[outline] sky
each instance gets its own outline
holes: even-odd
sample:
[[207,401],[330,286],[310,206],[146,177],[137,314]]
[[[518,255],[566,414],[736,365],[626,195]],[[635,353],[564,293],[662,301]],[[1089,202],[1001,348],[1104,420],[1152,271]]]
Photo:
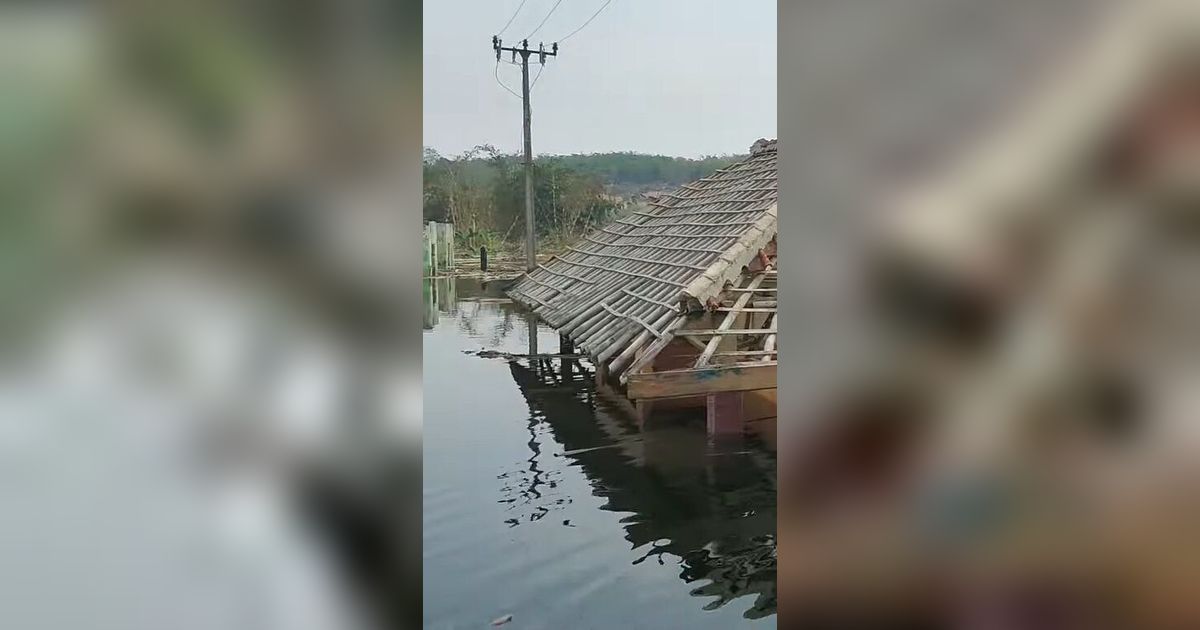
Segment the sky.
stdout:
[[[561,154],[627,151],[688,157],[745,153],[757,138],[776,138],[776,0],[614,0],[586,27],[560,45],[559,57],[550,57],[532,92],[532,143],[535,154]],[[425,0],[424,5],[423,60],[424,145],[450,157],[480,144],[491,144],[507,154],[522,150],[522,101],[496,82],[497,63],[490,38],[501,30],[523,0]],[[583,24],[606,0],[527,0],[503,36],[504,46],[515,46],[549,16],[543,27],[530,40],[531,49],[542,41],[549,45]],[[521,68],[501,62],[498,78],[520,95]],[[531,58],[531,81],[538,71]]]

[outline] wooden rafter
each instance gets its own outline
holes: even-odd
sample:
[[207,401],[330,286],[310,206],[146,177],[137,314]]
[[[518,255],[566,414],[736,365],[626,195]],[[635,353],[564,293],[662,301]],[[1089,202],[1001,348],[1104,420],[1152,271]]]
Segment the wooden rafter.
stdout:
[[698,368],[704,367],[711,359],[721,341],[721,334],[730,331],[739,315],[739,309],[744,308],[759,287],[766,278],[765,274],[759,273],[751,278],[745,287],[746,292],[739,297],[724,319],[720,324],[704,350],[697,360],[694,366]]

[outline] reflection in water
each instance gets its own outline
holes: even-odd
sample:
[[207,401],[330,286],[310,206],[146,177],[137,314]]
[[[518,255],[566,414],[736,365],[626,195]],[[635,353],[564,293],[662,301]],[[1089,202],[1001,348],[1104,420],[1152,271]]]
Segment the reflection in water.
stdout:
[[559,351],[553,332],[504,297],[505,283],[441,279],[427,282],[427,324],[433,323],[425,338],[425,603],[427,627],[464,627],[515,612],[515,628],[600,627],[604,626],[725,628],[747,625],[772,627],[776,603],[775,455],[759,441],[713,444],[707,439],[702,416],[657,419],[642,430],[621,410],[627,402],[595,389],[593,369],[587,360],[538,357],[507,360],[506,354],[536,354],[539,333],[542,353]]
[[425,279],[423,283],[423,329],[430,330],[439,322],[439,312],[444,312],[449,315],[453,315],[457,306],[456,291],[456,282],[454,278],[443,277],[434,279]]
[[538,355],[537,331],[538,323],[537,316],[531,312],[524,313],[527,328],[528,344],[528,355]]
[[650,560],[663,564],[673,555],[681,566],[680,578],[689,583],[708,579],[710,583],[693,589],[693,595],[717,598],[705,606],[711,610],[743,595],[758,595],[745,616],[756,619],[774,613],[776,571],[774,458],[760,450],[736,450],[746,445],[730,444],[723,448],[710,444],[701,427],[662,428],[641,433],[612,405],[597,400],[592,373],[577,361],[543,359],[528,361],[509,361],[509,367],[530,408],[530,467],[510,483],[517,496],[504,498],[519,515],[507,521],[512,525],[539,520],[571,500],[550,491],[544,495],[541,488],[555,489],[555,482],[537,466],[541,453],[537,436],[549,434],[566,449],[562,456],[581,466],[596,495],[608,498],[607,510],[632,514],[623,519],[626,539],[646,552],[634,564]]

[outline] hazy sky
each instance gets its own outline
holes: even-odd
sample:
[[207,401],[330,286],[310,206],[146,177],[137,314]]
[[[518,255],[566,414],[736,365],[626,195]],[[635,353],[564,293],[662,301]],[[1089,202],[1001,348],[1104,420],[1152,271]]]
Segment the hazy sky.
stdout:
[[[627,151],[684,156],[746,152],[756,139],[776,136],[776,0],[614,0],[592,23],[561,45],[558,58],[550,58],[532,93],[533,151],[552,154]],[[496,83],[491,37],[501,29],[522,0],[424,0],[424,144],[450,156],[482,143],[493,144],[506,153],[521,149],[521,101]],[[530,42],[531,48],[543,40],[548,45],[578,27],[601,6],[605,0],[564,0]],[[528,0],[502,38],[506,47],[529,35],[559,0]],[[498,76],[519,95],[521,82],[520,67],[501,63]]]

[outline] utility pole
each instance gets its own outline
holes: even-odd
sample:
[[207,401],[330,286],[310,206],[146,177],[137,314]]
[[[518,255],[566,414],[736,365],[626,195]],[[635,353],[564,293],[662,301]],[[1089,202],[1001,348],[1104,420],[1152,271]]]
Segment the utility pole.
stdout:
[[527,39],[522,41],[522,48],[503,47],[499,36],[493,36],[493,46],[498,62],[503,52],[511,52],[514,63],[517,56],[521,56],[523,87],[523,126],[525,177],[525,215],[526,237],[526,266],[528,271],[536,267],[536,256],[533,179],[532,171],[533,161],[531,142],[531,115],[530,100],[529,59],[531,55],[538,55],[540,63],[544,66],[547,56],[557,56],[558,44],[554,43],[550,52],[546,51],[544,44],[540,44],[537,50],[530,49]]

